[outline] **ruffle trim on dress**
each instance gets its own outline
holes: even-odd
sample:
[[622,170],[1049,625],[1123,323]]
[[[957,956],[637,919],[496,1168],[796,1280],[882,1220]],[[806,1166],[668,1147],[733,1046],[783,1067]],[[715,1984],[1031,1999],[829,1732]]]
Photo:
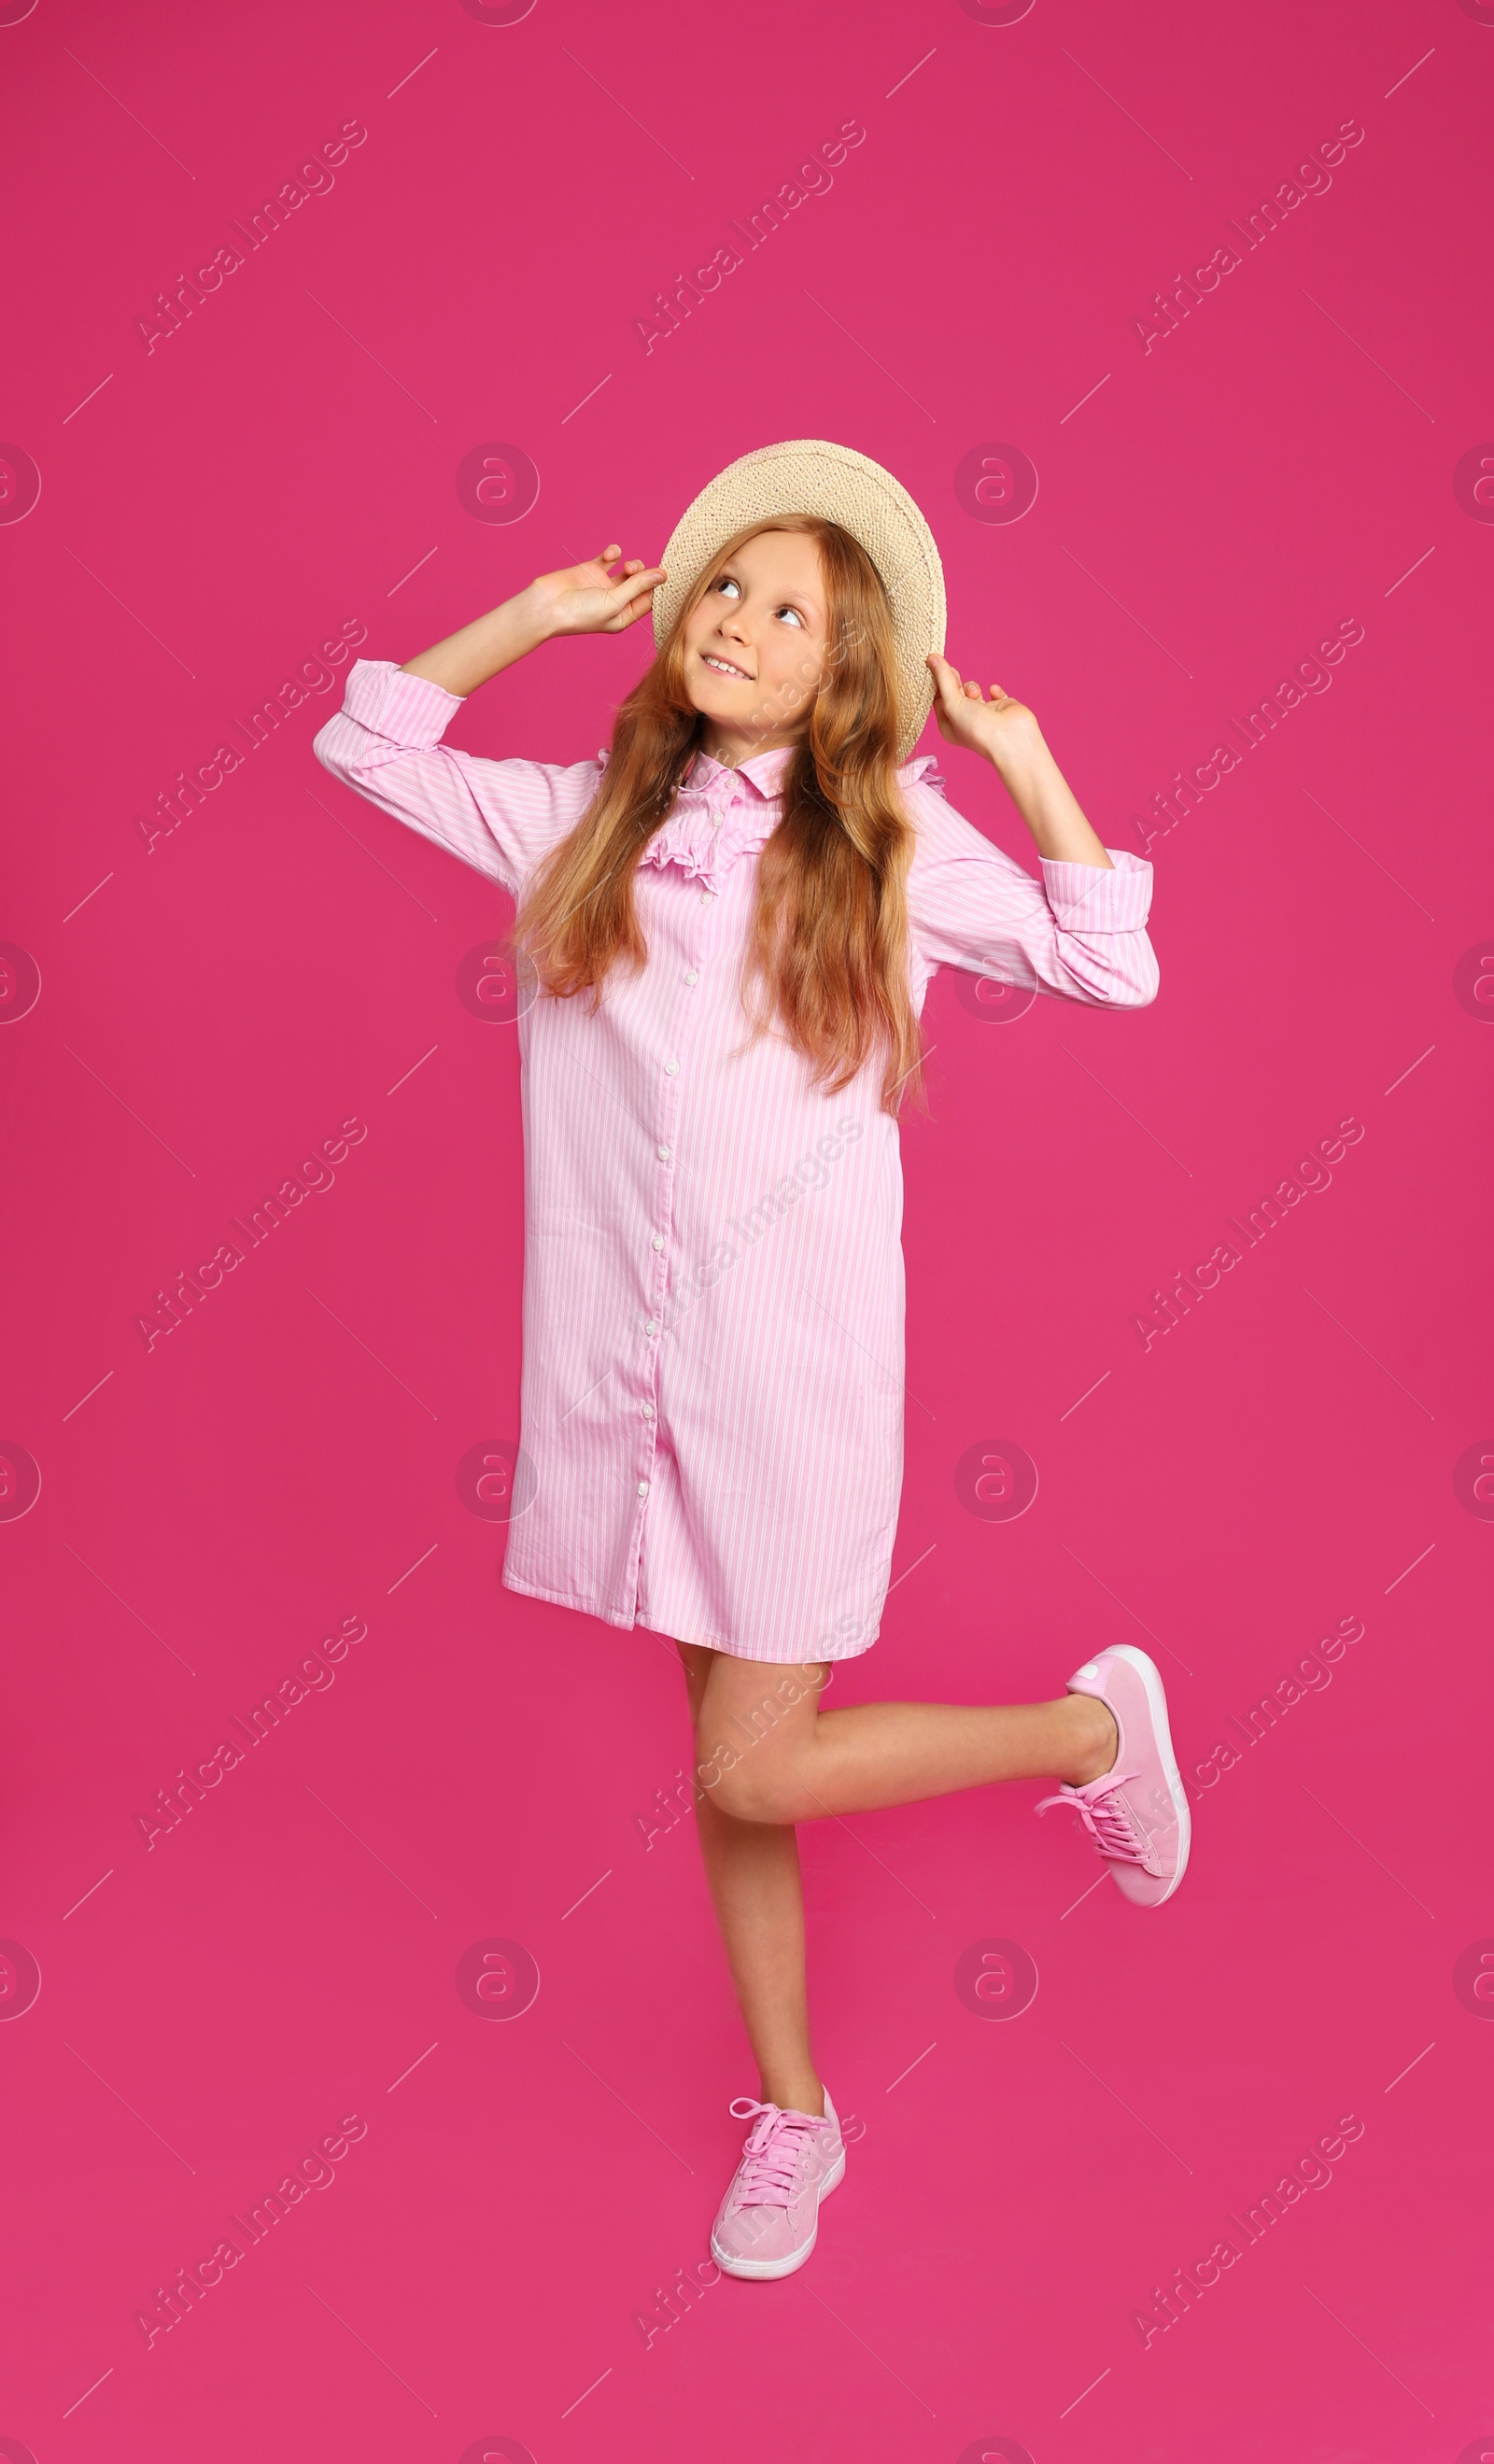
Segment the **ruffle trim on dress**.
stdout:
[[898,776],[902,784],[921,784],[946,800],[946,781],[938,767],[939,756],[926,755],[905,764],[899,769]]
[[[687,788],[669,817],[646,846],[638,861],[661,867],[678,863],[689,879],[700,879],[719,873],[744,852],[756,852],[767,842],[780,816],[780,797],[758,794],[736,801],[719,823],[713,823],[705,800]],[[903,786],[919,784],[945,798],[945,782],[935,755],[926,755],[900,766],[896,776]],[[609,753],[604,749],[597,758],[604,769]]]
[[738,804],[718,824],[713,824],[706,806],[677,807],[646,847],[639,861],[663,866],[672,862],[680,865],[689,879],[702,878],[725,870],[741,853],[758,851],[766,842],[780,819],[777,800],[762,800],[753,805]]

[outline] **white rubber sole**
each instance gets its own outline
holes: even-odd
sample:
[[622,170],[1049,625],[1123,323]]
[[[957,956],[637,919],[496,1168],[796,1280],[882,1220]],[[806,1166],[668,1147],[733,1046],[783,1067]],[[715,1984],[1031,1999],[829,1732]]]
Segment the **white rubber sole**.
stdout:
[[776,2279],[796,2272],[812,2255],[818,2236],[818,2206],[842,2181],[846,2167],[844,2144],[838,2160],[820,2185],[815,2227],[804,2245],[786,2258],[758,2261],[724,2255],[718,2246],[713,2231],[710,2248],[713,2259],[724,2273],[749,2280]]
[[1191,1811],[1172,1745],[1165,1692],[1161,1676],[1153,1659],[1138,1647],[1124,1644],[1106,1647],[1109,1656],[1126,1661],[1142,1680],[1158,1745],[1161,1764],[1178,1823],[1179,1853],[1176,1873],[1160,1900],[1133,1904],[1159,1906],[1174,1895],[1186,1871],[1191,1848]]

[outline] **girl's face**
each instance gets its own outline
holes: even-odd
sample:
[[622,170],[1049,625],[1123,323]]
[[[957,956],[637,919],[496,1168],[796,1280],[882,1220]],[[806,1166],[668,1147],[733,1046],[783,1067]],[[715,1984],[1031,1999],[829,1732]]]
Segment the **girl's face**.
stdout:
[[807,533],[764,531],[746,541],[714,578],[684,627],[684,678],[692,705],[706,717],[705,751],[731,764],[797,740],[824,675],[828,634],[828,610],[818,542]]

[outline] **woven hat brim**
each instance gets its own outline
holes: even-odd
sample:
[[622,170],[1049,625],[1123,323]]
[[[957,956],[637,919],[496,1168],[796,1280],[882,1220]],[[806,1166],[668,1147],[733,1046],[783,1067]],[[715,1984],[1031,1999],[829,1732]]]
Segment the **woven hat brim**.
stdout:
[[910,493],[881,465],[853,450],[823,440],[794,440],[756,450],[727,466],[698,495],[676,526],[660,560],[670,577],[653,597],[655,644],[661,648],[695,583],[729,538],[749,525],[792,514],[814,514],[841,525],[866,548],[889,594],[894,631],[895,686],[900,720],[899,759],[907,759],[926,722],[935,694],[927,653],[944,649],[947,610],[941,562],[929,524]]

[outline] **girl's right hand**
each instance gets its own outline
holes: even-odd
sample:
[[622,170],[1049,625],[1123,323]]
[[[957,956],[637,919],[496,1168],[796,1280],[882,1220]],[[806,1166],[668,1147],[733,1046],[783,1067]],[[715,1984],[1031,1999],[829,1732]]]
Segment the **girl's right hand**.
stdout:
[[650,609],[653,590],[667,578],[665,568],[646,568],[640,559],[626,561],[620,577],[613,579],[609,570],[622,555],[619,544],[611,543],[591,561],[537,578],[530,589],[537,616],[545,637],[626,629]]

